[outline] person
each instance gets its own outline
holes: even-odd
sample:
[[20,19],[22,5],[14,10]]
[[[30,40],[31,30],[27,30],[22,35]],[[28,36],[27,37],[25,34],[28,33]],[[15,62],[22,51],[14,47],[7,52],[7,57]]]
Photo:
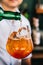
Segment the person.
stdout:
[[[15,26],[14,28],[16,32],[19,28],[20,26],[20,21],[18,21],[18,22],[14,20],[15,21],[4,19],[0,21],[0,65],[19,65],[19,63],[18,59],[16,59],[9,55],[7,51],[6,50],[6,43],[9,36],[9,33],[11,29],[12,26],[13,28],[12,24],[16,25]],[[3,10],[8,11],[17,12],[21,12],[18,10],[18,6],[22,3],[23,0],[0,0],[0,6]],[[29,22],[21,13],[22,25],[23,26],[28,26],[30,34],[31,36],[31,27]],[[30,54],[30,55],[23,59],[28,65],[29,65],[29,62],[31,61],[29,61],[32,56],[32,54]]]

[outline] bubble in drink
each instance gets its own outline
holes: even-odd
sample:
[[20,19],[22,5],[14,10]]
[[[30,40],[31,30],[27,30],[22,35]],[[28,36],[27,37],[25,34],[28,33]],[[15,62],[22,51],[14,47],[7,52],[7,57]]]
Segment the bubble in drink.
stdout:
[[[31,39],[28,38],[23,38],[22,36],[21,38],[17,38],[15,37],[15,33],[13,32],[13,34],[10,35],[10,37],[8,38],[7,44],[6,44],[6,48],[8,52],[10,55],[13,56],[14,58],[21,59],[24,58],[29,55],[32,51],[33,50],[32,42]],[[15,37],[15,38],[14,37]]]

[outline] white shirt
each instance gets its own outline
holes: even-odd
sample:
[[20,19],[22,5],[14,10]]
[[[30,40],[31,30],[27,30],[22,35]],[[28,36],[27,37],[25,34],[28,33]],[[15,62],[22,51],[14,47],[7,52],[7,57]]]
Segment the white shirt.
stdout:
[[[30,35],[31,34],[31,27],[30,27],[30,24],[29,21],[23,15],[21,15],[21,20],[22,20],[22,23],[20,22],[20,20],[18,20],[16,21],[15,19],[14,22],[12,23],[12,20],[7,20],[7,19],[4,19],[0,21],[0,51],[2,49],[6,50],[6,43],[7,43],[7,40],[11,31],[13,31],[12,29],[14,28],[14,31],[16,31],[17,32],[19,30],[20,27],[27,27],[28,26]],[[4,60],[6,60],[7,63],[7,60],[9,61],[8,57],[6,57],[6,59],[4,59],[4,57],[3,58]],[[24,31],[23,32],[21,32],[21,35],[24,34]],[[13,27],[13,26],[15,26]],[[5,54],[5,55],[7,55]],[[30,56],[31,57],[31,55]],[[3,52],[4,53],[4,52]],[[6,53],[6,52],[5,52]],[[1,55],[2,56],[2,55]],[[7,59],[7,60],[6,59]]]
[[[22,24],[19,20],[15,21],[14,22],[12,25],[12,20],[8,20],[4,19],[1,21],[0,22],[0,47],[4,49],[6,49],[6,45],[8,37],[9,37],[10,31],[12,31],[13,28],[15,29],[13,30],[17,32],[18,31],[20,27],[24,27],[28,26],[30,34],[31,34],[31,30],[29,21],[22,15],[21,14]],[[21,34],[25,33],[24,30]],[[14,26],[15,27],[13,27],[13,26]]]

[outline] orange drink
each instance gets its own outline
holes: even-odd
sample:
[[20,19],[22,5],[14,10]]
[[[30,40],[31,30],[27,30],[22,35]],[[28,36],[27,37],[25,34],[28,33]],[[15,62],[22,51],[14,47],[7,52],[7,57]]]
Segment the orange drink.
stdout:
[[24,58],[30,54],[32,52],[33,48],[32,44],[33,44],[31,39],[27,38],[22,38],[24,37],[18,38],[14,38],[14,37],[16,33],[14,32],[13,32],[8,39],[6,46],[6,48],[9,54],[15,58],[20,59]]

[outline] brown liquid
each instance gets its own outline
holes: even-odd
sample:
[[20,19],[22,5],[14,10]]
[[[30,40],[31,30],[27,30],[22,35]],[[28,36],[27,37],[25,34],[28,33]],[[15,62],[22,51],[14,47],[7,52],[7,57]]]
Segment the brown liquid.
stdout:
[[20,59],[24,58],[30,54],[32,52],[33,48],[31,39],[21,38],[15,38],[14,40],[14,33],[15,35],[14,31],[12,35],[11,33],[11,35],[8,39],[7,43],[6,48],[9,54],[15,58]]

